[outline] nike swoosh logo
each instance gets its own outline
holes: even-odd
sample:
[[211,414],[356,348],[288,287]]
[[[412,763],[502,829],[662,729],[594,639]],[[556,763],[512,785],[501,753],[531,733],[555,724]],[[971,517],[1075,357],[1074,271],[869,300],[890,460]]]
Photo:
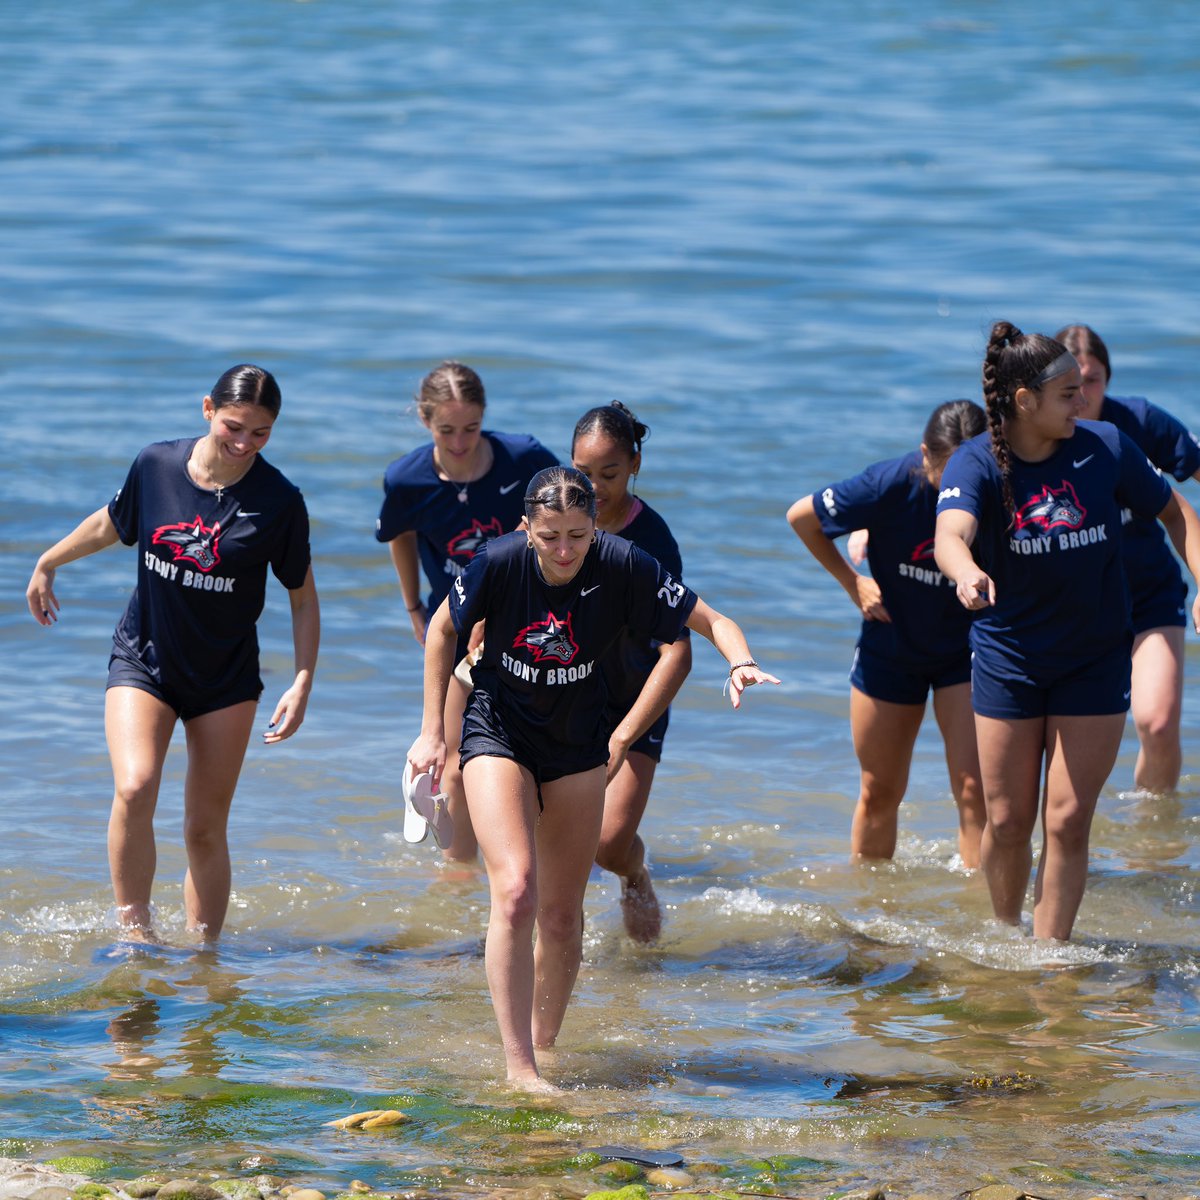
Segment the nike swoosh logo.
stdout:
[[652,736],[647,739],[651,744],[661,744],[663,740],[662,736],[658,737],[652,737]]
[[506,495],[519,485],[520,481],[519,480],[507,485],[499,488],[499,493],[502,495]]
[[593,585],[591,588],[581,589],[580,596],[585,597],[596,590],[598,590],[599,585]]
[[246,518],[255,517],[262,514],[259,512],[246,512],[240,509],[235,513],[238,518]]
[[1131,696],[1131,689],[1123,692],[1123,697],[1125,700],[1129,700]]
[[1077,469],[1089,462],[1095,456],[1094,455],[1089,455],[1080,460],[1073,460],[1073,467]]

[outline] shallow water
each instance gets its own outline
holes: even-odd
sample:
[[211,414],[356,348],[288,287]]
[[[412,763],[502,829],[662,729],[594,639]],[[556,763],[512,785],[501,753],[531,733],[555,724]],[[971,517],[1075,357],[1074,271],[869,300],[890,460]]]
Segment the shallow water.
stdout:
[[[782,512],[801,492],[911,447],[935,402],[977,392],[978,354],[991,319],[1051,330],[1079,318],[1101,329],[1115,354],[1115,392],[1145,394],[1200,428],[1195,360],[1197,17],[1177,2],[1122,7],[864,3],[851,18],[790,4],[607,6],[601,15],[540,4],[206,3],[186,7],[103,0],[86,5],[0,6],[0,228],[4,241],[0,352],[6,468],[0,479],[0,788],[0,1056],[0,1154],[98,1154],[123,1175],[158,1165],[230,1169],[256,1155],[314,1181],[478,1194],[504,1188],[588,1190],[600,1178],[577,1152],[610,1141],[677,1149],[703,1184],[790,1190],[868,1180],[948,1194],[992,1176],[1056,1194],[1175,1194],[1198,1178],[1197,859],[1200,741],[1194,706],[1185,714],[1185,790],[1171,803],[1130,795],[1134,745],[1127,739],[1095,825],[1092,880],[1071,948],[1052,954],[989,922],[985,888],[955,862],[951,805],[935,734],[921,734],[895,863],[858,869],[844,862],[856,776],[844,714],[855,614],[786,529]],[[693,587],[745,625],[758,658],[786,683],[731,715],[720,698],[720,661],[703,647],[678,704],[645,827],[668,923],[660,946],[636,950],[622,935],[613,881],[597,876],[588,895],[585,966],[550,1075],[571,1089],[561,1100],[530,1107],[493,1083],[501,1065],[483,974],[484,883],[399,838],[398,771],[419,715],[419,662],[386,555],[371,538],[383,466],[420,439],[406,404],[423,371],[447,355],[479,367],[496,427],[532,431],[561,453],[580,411],[618,395],[652,425],[640,490],[672,521]],[[268,454],[309,497],[326,635],[316,693],[301,736],[249,755],[232,822],[236,889],[227,937],[213,953],[188,946],[179,915],[181,752],[169,761],[160,814],[159,922],[169,947],[138,950],[117,943],[103,850],[109,786],[100,707],[108,639],[133,577],[131,556],[116,550],[61,571],[62,624],[35,628],[20,598],[35,554],[109,496],[144,442],[199,431],[199,398],[224,367],[240,359],[263,361],[280,375],[286,407]],[[282,688],[291,661],[285,602],[275,588],[262,627],[268,704]],[[416,1120],[384,1135],[346,1135],[322,1125],[347,1111],[396,1103]]]

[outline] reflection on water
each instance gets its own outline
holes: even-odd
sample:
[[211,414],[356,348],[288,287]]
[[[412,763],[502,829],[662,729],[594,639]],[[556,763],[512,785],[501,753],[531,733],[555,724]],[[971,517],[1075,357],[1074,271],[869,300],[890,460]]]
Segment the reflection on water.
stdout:
[[[582,1194],[603,1181],[575,1156],[605,1142],[677,1149],[703,1186],[824,1195],[863,1181],[946,1195],[993,1177],[1065,1194],[1175,1194],[1195,1185],[1199,1075],[1200,704],[1185,705],[1185,790],[1172,802],[1129,794],[1135,746],[1128,738],[1095,824],[1092,876],[1071,947],[1047,948],[991,923],[986,888],[958,862],[941,748],[931,727],[918,740],[896,862],[861,868],[844,861],[857,778],[845,715],[855,613],[795,542],[782,514],[802,492],[914,447],[934,401],[977,393],[983,330],[998,316],[1038,329],[1086,320],[1113,346],[1121,392],[1146,394],[1200,429],[1194,388],[1195,178],[1195,17],[1180,4],[1007,6],[861,4],[850,21],[829,21],[826,8],[760,0],[734,5],[383,4],[213,0],[202,6],[102,0],[90,5],[7,6],[0,48],[0,221],[9,287],[0,290],[6,467],[0,474],[0,1098],[7,1154],[97,1153],[124,1175],[162,1165],[230,1171],[249,1159],[340,1189],[354,1176],[382,1186],[485,1195],[503,1186]],[[610,878],[593,880],[578,993],[546,1072],[570,1090],[553,1104],[529,1106],[494,1082],[502,1068],[481,959],[488,895],[478,871],[450,871],[399,837],[399,768],[420,716],[420,664],[386,554],[371,539],[384,465],[426,436],[405,407],[420,375],[448,355],[481,369],[495,427],[530,431],[563,454],[578,413],[618,396],[653,427],[637,488],[671,520],[691,584],[747,627],[757,658],[785,684],[730,715],[719,694],[725,670],[704,645],[676,706],[645,829],[666,924],[660,945],[629,945]],[[230,823],[236,883],[227,936],[215,952],[190,944],[180,918],[182,753],[170,755],[159,806],[158,946],[123,945],[111,912],[103,840],[111,789],[100,696],[110,634],[134,576],[130,555],[116,548],[60,572],[61,624],[37,630],[20,602],[34,555],[109,497],[144,442],[198,432],[199,398],[224,367],[246,358],[276,370],[286,401],[267,456],[300,484],[310,504],[324,624],[321,666],[305,729],[282,748],[251,747]],[[261,630],[268,697],[291,671],[286,601],[273,584]],[[363,1107],[403,1107],[415,1120],[384,1135],[351,1135],[323,1123]]]

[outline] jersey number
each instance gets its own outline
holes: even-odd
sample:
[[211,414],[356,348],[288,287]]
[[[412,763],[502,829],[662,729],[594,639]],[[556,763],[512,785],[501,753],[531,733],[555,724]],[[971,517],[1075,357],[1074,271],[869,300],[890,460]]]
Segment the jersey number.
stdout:
[[657,593],[658,598],[666,601],[670,608],[675,609],[683,598],[685,589],[683,585],[674,581],[668,576],[666,580]]

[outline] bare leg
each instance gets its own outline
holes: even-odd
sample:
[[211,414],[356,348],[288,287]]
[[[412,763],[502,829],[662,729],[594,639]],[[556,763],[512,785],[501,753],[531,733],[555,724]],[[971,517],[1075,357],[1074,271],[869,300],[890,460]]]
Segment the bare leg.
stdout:
[[604,765],[542,785],[545,809],[536,831],[538,883],[537,941],[535,951],[535,1002],[533,1012],[533,1039],[535,1047],[552,1047],[561,1027],[582,957],[583,903],[591,867],[595,857],[603,819],[606,769]]
[[628,754],[617,775],[608,785],[605,791],[603,821],[596,861],[599,866],[622,878],[621,906],[626,931],[634,941],[645,943],[655,941],[661,930],[661,912],[645,862],[645,846],[637,830],[647,805],[657,764],[650,756],[636,751]]
[[532,937],[538,903],[535,828],[538,818],[536,788],[530,772],[509,759],[482,756],[471,759],[463,771],[467,802],[471,810],[489,882],[490,908],[485,954],[486,973],[505,1054],[508,1080],[532,1085],[540,1079],[533,1048],[534,959]]
[[1035,937],[1069,940],[1086,885],[1090,828],[1099,794],[1115,762],[1125,722],[1125,713],[1096,716],[1052,716],[1047,719],[1047,754],[1046,795],[1043,819],[1044,843],[1035,886],[1034,931]]
[[188,930],[200,931],[207,939],[215,939],[222,929],[228,905],[231,883],[231,870],[226,832],[230,808],[256,712],[256,701],[246,701],[188,720],[185,724],[188,749],[188,767],[185,788],[184,836],[189,866],[183,883]]
[[1161,794],[1171,792],[1177,788],[1182,765],[1181,735],[1185,632],[1182,627],[1162,627],[1144,631],[1135,638],[1132,659],[1132,713],[1140,744],[1134,779],[1138,788]]
[[153,818],[164,764],[176,717],[170,706],[143,690],[130,687],[108,688],[105,703],[105,729],[114,780],[114,795],[108,830],[108,851],[111,879],[119,921],[124,925],[148,930],[151,923],[150,899],[156,864]]
[[445,733],[448,754],[441,781],[441,790],[447,795],[454,832],[452,844],[442,852],[446,861],[473,862],[477,855],[477,842],[466,800],[461,769],[459,763],[459,747],[461,740],[462,720],[469,693],[462,683],[452,674],[449,683],[444,713]]
[[981,864],[987,880],[996,918],[1009,924],[1018,925],[1032,864],[1031,837],[1037,820],[1046,723],[1045,718],[1003,719],[975,715],[976,732],[987,819],[981,842]]
[[889,859],[894,855],[897,837],[898,810],[906,790],[914,745],[924,714],[924,705],[897,704],[872,698],[851,686],[850,717],[854,747],[860,766],[860,793],[852,821],[851,856],[868,859]]
[[970,682],[935,690],[932,698],[934,711],[943,739],[950,782],[958,812],[959,828],[958,840],[960,857],[967,868],[977,868],[980,862],[980,844],[986,821],[974,716],[971,707],[971,693]]

